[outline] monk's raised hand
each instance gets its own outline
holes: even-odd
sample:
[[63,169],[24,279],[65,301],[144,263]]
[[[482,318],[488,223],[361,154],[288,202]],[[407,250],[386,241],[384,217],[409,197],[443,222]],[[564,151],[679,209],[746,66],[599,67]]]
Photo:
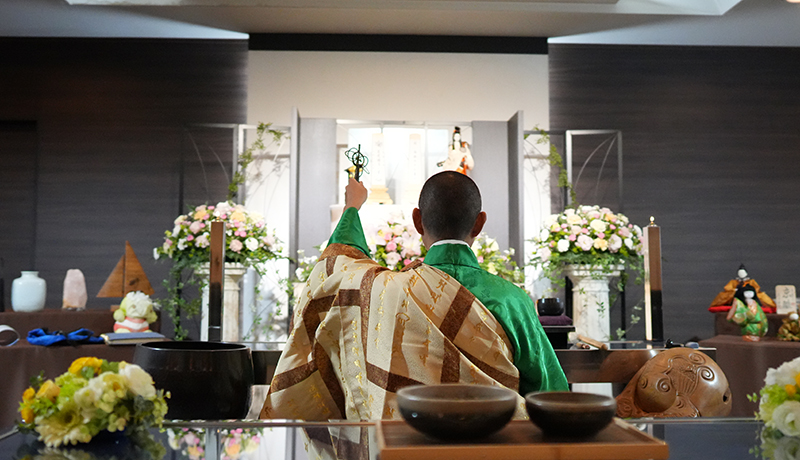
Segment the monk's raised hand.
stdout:
[[368,192],[362,182],[357,181],[352,177],[350,177],[348,184],[345,189],[345,209],[352,207],[359,209],[367,199]]

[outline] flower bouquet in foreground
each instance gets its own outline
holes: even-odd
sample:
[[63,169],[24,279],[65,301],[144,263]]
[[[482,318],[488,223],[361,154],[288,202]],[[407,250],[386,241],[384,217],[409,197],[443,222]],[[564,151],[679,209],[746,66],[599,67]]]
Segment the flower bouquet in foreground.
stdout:
[[767,372],[765,379],[765,384],[758,394],[747,395],[750,401],[759,403],[756,419],[764,421],[765,425],[761,433],[761,445],[760,452],[764,458],[779,458],[796,459],[800,453],[800,357],[783,364],[776,369],[770,368]]
[[579,264],[598,268],[607,273],[617,270],[619,266],[642,267],[642,231],[639,226],[631,224],[626,216],[614,213],[608,208],[596,206],[580,206],[574,209],[567,209],[563,213],[549,216],[545,221],[539,235],[533,239],[534,249],[530,264],[542,269],[545,276],[554,282],[567,264]]
[[111,362],[93,357],[83,357],[74,361],[67,372],[52,380],[46,380],[41,376],[32,379],[32,385],[23,394],[19,409],[22,420],[19,424],[20,431],[38,433],[40,440],[50,447],[88,442],[101,432],[124,432],[130,436],[154,426],[161,426],[167,410],[166,398],[170,396],[162,390],[156,390],[151,376],[139,366],[123,362]]

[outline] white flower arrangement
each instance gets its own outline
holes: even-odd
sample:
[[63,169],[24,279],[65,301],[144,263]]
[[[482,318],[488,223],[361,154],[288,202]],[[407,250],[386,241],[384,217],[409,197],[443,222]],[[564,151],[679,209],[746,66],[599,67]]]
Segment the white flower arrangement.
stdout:
[[642,264],[642,229],[637,225],[632,224],[625,215],[613,213],[609,208],[596,206],[580,206],[574,209],[570,208],[561,213],[549,216],[545,221],[539,235],[532,239],[535,247],[529,263],[542,268],[547,277],[553,279],[566,264],[581,264],[600,267],[609,272],[615,267],[621,265],[637,266]]
[[111,362],[93,357],[83,357],[74,361],[67,372],[53,380],[46,380],[41,376],[35,378],[32,386],[24,391],[19,409],[22,420],[18,426],[22,432],[35,431],[48,447],[57,447],[68,444],[87,443],[100,432],[106,430],[110,432],[123,431],[129,436],[155,425],[160,427],[167,410],[166,398],[170,397],[161,390],[156,390],[151,376],[139,366],[123,362]]
[[756,418],[765,422],[761,435],[761,450],[764,458],[796,458],[796,453],[800,451],[800,357],[785,363],[776,369],[771,367],[766,374],[764,387],[757,394],[747,395],[750,401],[759,402],[759,408]]
[[154,248],[154,259],[165,256],[176,261],[185,261],[195,265],[209,261],[210,253],[210,234],[212,221],[221,221],[225,223],[225,248],[226,262],[233,262],[251,265],[277,258],[281,250],[280,242],[273,231],[268,228],[261,214],[247,210],[244,206],[227,201],[212,205],[200,205],[187,214],[178,216],[175,220],[173,230],[166,230],[163,244],[159,247]]
[[392,270],[400,270],[417,259],[423,259],[427,251],[422,242],[421,237],[412,224],[404,219],[402,215],[396,215],[390,217],[371,231],[365,231],[366,240],[375,260],[381,265]]
[[482,231],[475,239],[472,245],[472,249],[476,256],[481,267],[488,272],[501,277],[516,284],[520,284],[524,283],[524,274],[512,258],[515,252],[513,248],[501,251],[496,239],[490,237]]

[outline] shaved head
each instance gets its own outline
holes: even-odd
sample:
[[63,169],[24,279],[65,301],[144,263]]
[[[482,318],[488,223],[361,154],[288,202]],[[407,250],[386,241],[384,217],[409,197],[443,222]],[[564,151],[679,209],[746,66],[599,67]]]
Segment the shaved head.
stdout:
[[421,222],[427,232],[436,239],[459,239],[463,240],[469,236],[481,211],[482,203],[480,192],[474,181],[464,174],[452,171],[444,171],[430,177],[423,186],[420,194],[418,206],[421,216]]

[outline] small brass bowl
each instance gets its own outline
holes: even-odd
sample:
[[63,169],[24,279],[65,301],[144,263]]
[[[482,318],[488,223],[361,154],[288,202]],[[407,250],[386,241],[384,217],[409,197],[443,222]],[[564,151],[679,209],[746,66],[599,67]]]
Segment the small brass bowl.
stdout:
[[584,438],[593,436],[610,424],[616,412],[616,400],[608,396],[589,393],[569,392],[535,392],[525,395],[527,411],[532,422],[540,428],[546,437]]
[[397,400],[401,415],[410,426],[425,434],[436,438],[452,440],[472,439],[487,436],[500,430],[508,423],[514,414],[517,402],[517,392],[504,387],[468,384],[440,384],[438,385],[416,385],[403,388],[397,391]]

